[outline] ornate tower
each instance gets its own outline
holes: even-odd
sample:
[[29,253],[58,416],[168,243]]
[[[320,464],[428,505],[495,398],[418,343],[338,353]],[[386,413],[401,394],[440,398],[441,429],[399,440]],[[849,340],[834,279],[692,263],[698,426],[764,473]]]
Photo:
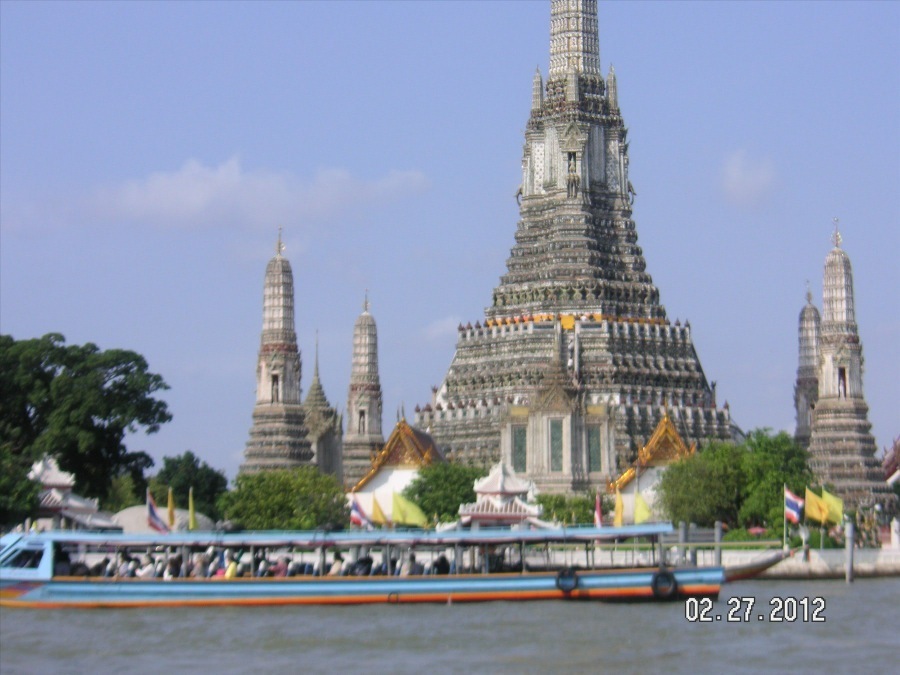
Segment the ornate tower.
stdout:
[[301,402],[301,360],[296,337],[294,319],[294,289],[292,269],[288,260],[282,256],[283,248],[280,231],[275,255],[267,264],[264,287],[263,324],[260,349],[258,354],[256,403],[253,414],[253,423],[245,450],[245,460],[240,469],[243,473],[269,469],[291,468],[309,463],[313,458],[307,435],[304,412]]
[[868,407],[864,398],[862,378],[863,364],[862,347],[855,318],[852,273],[849,256],[841,247],[842,240],[835,218],[834,247],[826,258],[823,285],[823,315],[818,351],[818,401],[813,413],[810,443],[811,467],[819,483],[831,485],[850,507],[867,506],[896,500],[884,478],[880,464],[875,458],[876,446],[868,419]]
[[382,394],[378,369],[377,329],[374,319],[369,311],[369,302],[366,296],[363,311],[356,321],[354,327],[352,365],[346,414],[347,426],[343,441],[343,476],[345,485],[355,485],[370,469],[373,456],[384,444],[382,429]]
[[820,315],[817,308],[813,305],[811,292],[807,289],[807,304],[801,311],[799,318],[799,361],[794,396],[796,415],[795,441],[805,449],[809,446],[812,412],[818,400],[818,351],[820,327]]
[[316,347],[316,354],[313,379],[303,405],[308,435],[315,463],[321,472],[335,475],[339,481],[342,480],[342,418],[330,404],[327,399],[319,377],[318,337]]
[[606,79],[601,75],[596,0],[552,0],[550,23],[550,68],[545,85],[539,72],[533,77],[530,115],[525,132],[519,221],[506,272],[495,289],[483,322],[460,326],[456,353],[445,379],[430,403],[417,411],[417,426],[429,428],[440,448],[454,458],[485,464],[502,459],[544,491],[569,492],[605,482],[636,457],[638,449],[644,446],[667,409],[681,436],[689,442],[705,438],[729,439],[733,433],[728,412],[716,408],[714,386],[707,381],[694,348],[689,324],[669,321],[640,249],[631,210],[636,193],[629,179],[628,132],[620,113],[615,72],[611,66]]

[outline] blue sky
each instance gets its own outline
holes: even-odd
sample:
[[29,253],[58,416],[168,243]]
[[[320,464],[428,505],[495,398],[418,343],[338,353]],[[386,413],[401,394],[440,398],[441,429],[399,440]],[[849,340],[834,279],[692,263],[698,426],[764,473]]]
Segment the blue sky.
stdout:
[[[232,477],[240,464],[253,409],[264,270],[281,226],[294,272],[304,394],[311,379],[318,330],[321,378],[331,404],[346,407],[353,326],[368,290],[379,333],[386,430],[394,424],[397,409],[426,403],[453,359],[457,323],[481,320],[514,241],[523,136],[536,65],[547,76],[550,2],[1,2],[0,15],[0,331],[20,339],[61,331],[69,342],[137,350],[172,387],[164,396],[175,418],[156,435],[134,437],[128,444],[158,458],[190,450]],[[793,386],[797,364],[797,322],[808,282],[820,307],[822,269],[836,215],[853,265],[870,419],[880,449],[900,434],[900,300],[897,271],[900,233],[900,3],[712,3],[600,2],[601,68],[616,67],[620,104],[628,127],[638,240],[671,319],[689,319],[701,363],[742,428],[794,429]]]

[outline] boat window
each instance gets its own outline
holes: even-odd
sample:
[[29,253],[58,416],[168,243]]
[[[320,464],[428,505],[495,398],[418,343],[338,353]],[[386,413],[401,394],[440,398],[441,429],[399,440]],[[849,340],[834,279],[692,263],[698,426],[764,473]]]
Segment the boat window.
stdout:
[[23,549],[2,563],[2,567],[7,568],[33,569],[38,567],[42,558],[43,553],[43,549]]

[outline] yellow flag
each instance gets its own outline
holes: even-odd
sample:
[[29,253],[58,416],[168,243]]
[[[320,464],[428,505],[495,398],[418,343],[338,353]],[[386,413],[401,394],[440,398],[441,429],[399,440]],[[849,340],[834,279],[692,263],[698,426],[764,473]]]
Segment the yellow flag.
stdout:
[[843,518],[843,501],[838,497],[829,493],[823,487],[822,492],[822,500],[828,505],[828,517],[829,521],[838,524],[842,522]]
[[640,493],[636,491],[635,495],[634,510],[634,520],[635,524],[639,524],[645,522],[650,519],[650,509],[646,502]]
[[427,526],[428,520],[419,507],[414,503],[396,492],[393,493],[392,518],[395,524],[423,527]]
[[197,530],[197,525],[194,501],[193,488],[192,485],[189,490],[189,517],[188,530]]
[[174,528],[175,524],[175,509],[173,493],[171,486],[168,489],[168,524],[170,528]]
[[825,500],[824,500],[807,487],[805,495],[805,512],[808,519],[814,520],[824,524],[828,522],[829,518],[829,507]]
[[620,527],[623,525],[624,505],[621,494],[617,487],[616,493],[614,517],[614,527]]
[[373,523],[382,526],[390,524],[381,507],[378,501],[373,494],[373,503],[371,519]]

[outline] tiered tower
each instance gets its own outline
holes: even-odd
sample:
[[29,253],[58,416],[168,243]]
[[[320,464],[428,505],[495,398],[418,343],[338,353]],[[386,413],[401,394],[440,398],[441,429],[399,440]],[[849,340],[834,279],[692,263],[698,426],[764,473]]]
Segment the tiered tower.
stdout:
[[733,437],[728,411],[715,408],[715,385],[707,381],[694,348],[689,324],[670,323],[646,267],[631,215],[635,191],[629,179],[627,130],[619,109],[616,76],[612,66],[604,80],[600,67],[596,0],[552,0],[550,24],[550,69],[545,85],[539,70],[533,78],[531,114],[526,127],[519,221],[506,271],[481,322],[460,326],[456,354],[445,379],[430,403],[417,411],[416,425],[429,428],[440,448],[453,458],[486,464],[502,459],[544,491],[569,492],[605,482],[636,457],[667,409],[684,440]]
[[289,262],[282,254],[284,249],[279,232],[276,254],[267,264],[264,287],[263,326],[258,357],[256,402],[253,414],[253,423],[245,450],[245,459],[240,472],[254,472],[267,469],[291,468],[312,462],[313,456],[307,436],[304,411],[301,402],[301,359],[296,337],[294,319],[294,289],[292,269]]
[[862,347],[855,318],[852,272],[849,256],[841,247],[842,239],[835,219],[834,247],[826,258],[823,285],[823,315],[818,347],[818,399],[813,414],[809,447],[811,468],[820,484],[829,484],[849,507],[872,506],[877,503],[893,504],[896,499],[886,482],[879,461],[875,459],[876,445],[868,418],[868,407],[864,398],[862,377],[863,365]]
[[368,473],[375,453],[384,445],[382,430],[382,410],[383,400],[378,368],[377,327],[369,309],[368,297],[366,297],[362,313],[355,322],[353,337],[353,349],[351,373],[346,414],[347,428],[343,440],[343,479],[345,485],[352,486]]
[[342,480],[342,419],[340,414],[329,404],[319,377],[318,338],[316,344],[316,353],[313,379],[303,405],[308,436],[316,465],[321,472],[335,475],[339,481]]
[[794,393],[796,416],[796,424],[795,439],[799,445],[805,449],[809,447],[812,412],[818,400],[818,351],[820,327],[820,313],[812,302],[812,293],[807,289],[807,305],[802,309],[799,318],[799,362]]

